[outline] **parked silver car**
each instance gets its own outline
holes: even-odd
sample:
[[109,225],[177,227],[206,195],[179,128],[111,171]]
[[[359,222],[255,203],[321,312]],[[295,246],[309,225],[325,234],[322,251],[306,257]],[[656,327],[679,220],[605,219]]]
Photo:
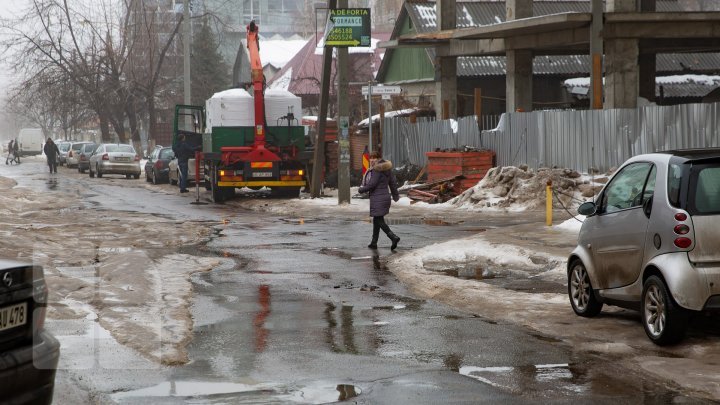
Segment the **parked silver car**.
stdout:
[[601,191],[596,202],[586,202],[579,207],[578,212],[587,216],[579,232],[578,245],[568,259],[568,289],[571,305],[576,314],[587,317],[597,316],[604,304],[640,310],[645,331],[650,340],[659,345],[676,343],[683,338],[690,316],[700,311],[720,309],[720,195],[720,149],[697,149],[648,154],[634,157],[625,162]]
[[70,146],[71,146],[71,142],[67,141],[57,141],[56,144],[60,153],[59,159],[58,160],[58,164],[61,166],[65,164],[66,163],[66,159]]
[[126,144],[99,144],[89,159],[89,177],[101,177],[105,174],[123,174],[128,178],[133,177],[137,180],[141,175],[140,159],[133,146]]
[[90,142],[80,141],[82,142],[72,142],[69,149],[66,154],[65,164],[68,168],[77,167],[78,165],[80,152],[84,145],[92,143]]

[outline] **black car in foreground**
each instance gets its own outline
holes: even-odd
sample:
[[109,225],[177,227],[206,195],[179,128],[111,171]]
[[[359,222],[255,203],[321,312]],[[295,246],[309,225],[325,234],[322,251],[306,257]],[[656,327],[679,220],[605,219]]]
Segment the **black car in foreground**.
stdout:
[[48,292],[41,266],[10,260],[0,260],[0,404],[52,404],[55,376],[59,358],[59,343],[44,327],[46,313]]

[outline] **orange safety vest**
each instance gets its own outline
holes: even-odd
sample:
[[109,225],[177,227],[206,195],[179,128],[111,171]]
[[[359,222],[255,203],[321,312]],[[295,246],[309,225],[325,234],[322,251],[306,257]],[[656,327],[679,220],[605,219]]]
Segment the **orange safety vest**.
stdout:
[[366,152],[362,154],[362,175],[364,176],[367,171],[369,167],[369,154],[370,153]]

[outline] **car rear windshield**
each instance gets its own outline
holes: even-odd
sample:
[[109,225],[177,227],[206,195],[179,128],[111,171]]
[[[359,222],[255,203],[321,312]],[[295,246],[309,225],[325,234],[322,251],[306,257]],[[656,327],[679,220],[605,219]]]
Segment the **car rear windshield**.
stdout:
[[720,214],[720,162],[717,163],[694,165],[691,174],[688,207],[691,214],[696,215],[703,215]]
[[78,151],[82,148],[84,144],[72,144],[72,150]]
[[69,150],[70,144],[64,143],[62,143],[58,145],[58,150],[64,152]]
[[97,146],[98,145],[92,144],[85,144],[82,151],[85,153],[89,153],[94,151]]
[[162,151],[161,149],[160,156],[158,156],[162,159],[172,159],[174,156],[174,154],[172,150],[170,149],[163,149]]
[[131,153],[135,153],[135,151],[133,147],[129,145],[107,145],[106,147],[106,151],[109,152],[120,152]]

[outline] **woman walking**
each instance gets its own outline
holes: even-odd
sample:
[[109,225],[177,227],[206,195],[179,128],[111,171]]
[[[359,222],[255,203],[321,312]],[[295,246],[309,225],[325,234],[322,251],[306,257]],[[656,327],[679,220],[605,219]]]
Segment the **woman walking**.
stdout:
[[392,171],[392,162],[383,160],[378,152],[375,151],[370,154],[369,165],[369,169],[363,178],[362,184],[358,191],[361,193],[369,192],[370,198],[370,214],[373,218],[373,232],[371,242],[367,248],[376,249],[380,230],[381,228],[392,242],[391,250],[395,250],[400,240],[398,236],[394,234],[384,220],[384,216],[389,213],[391,202],[391,196],[396,203],[399,199],[399,195],[397,187],[397,181]]

